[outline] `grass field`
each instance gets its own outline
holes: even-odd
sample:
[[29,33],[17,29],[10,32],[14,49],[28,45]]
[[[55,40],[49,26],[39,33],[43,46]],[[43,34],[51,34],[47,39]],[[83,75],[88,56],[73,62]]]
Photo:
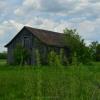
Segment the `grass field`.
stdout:
[[0,100],[100,100],[100,63],[94,63],[93,65],[89,65],[71,66],[59,66],[61,67],[53,66],[43,66],[39,67],[35,66],[10,66],[6,64],[4,60],[0,60]]

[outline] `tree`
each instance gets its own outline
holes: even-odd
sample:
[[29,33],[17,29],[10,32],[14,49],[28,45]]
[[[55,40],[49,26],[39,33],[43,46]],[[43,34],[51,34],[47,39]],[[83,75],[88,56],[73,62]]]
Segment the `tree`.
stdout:
[[96,61],[100,61],[100,44],[98,44],[96,48]]
[[96,41],[92,42],[89,46],[90,51],[89,49],[91,57],[93,61],[96,61],[96,51],[98,44],[98,43],[99,42]]
[[78,62],[81,63],[88,63],[90,58],[89,53],[89,49],[90,48],[86,47],[84,40],[85,39],[82,39],[80,35],[77,33],[76,29],[67,29],[67,27],[64,31],[65,35],[65,38],[64,39],[67,46],[69,46],[69,47],[71,50],[71,58],[73,58],[74,54],[76,55],[77,59]]
[[6,59],[7,57],[7,52],[4,52],[0,53],[0,59]]
[[79,48],[79,44],[82,42],[80,41],[83,41],[77,32],[76,29],[67,29],[67,27],[64,31],[65,35],[65,38],[64,39],[66,44],[71,48],[73,54],[74,52],[74,50],[75,52],[78,46]]

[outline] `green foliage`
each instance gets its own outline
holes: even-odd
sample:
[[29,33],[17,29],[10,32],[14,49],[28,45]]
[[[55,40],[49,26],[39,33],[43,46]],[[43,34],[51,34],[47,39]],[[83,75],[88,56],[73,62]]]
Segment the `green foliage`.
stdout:
[[0,59],[6,59],[7,57],[7,52],[4,52],[0,53]]
[[98,43],[99,42],[95,41],[93,42],[92,42],[89,46],[91,57],[93,61],[96,61],[96,51]]
[[77,65],[79,64],[78,61],[76,53],[75,52],[72,58],[72,65],[78,66]]
[[83,40],[76,31],[74,28],[74,30],[72,29],[65,29],[64,31],[65,35],[65,39],[64,39],[67,47],[68,46],[71,50],[71,57],[73,60],[74,54],[75,54],[77,58],[77,62],[80,63],[86,64],[87,63],[90,61],[91,57],[89,52],[89,48],[87,47],[86,46],[84,42],[84,38]]
[[65,65],[69,65],[70,63],[68,57],[67,58],[65,54],[63,58],[63,63],[61,64]]
[[29,63],[27,62],[30,56],[30,52],[25,48],[19,44],[17,44],[15,49],[14,50],[14,64],[18,64],[19,65],[20,64],[21,65]]
[[61,61],[59,61],[61,65],[69,65],[69,61],[67,55],[65,55],[64,49],[60,49],[60,51],[59,58],[60,56],[59,60]]
[[64,38],[66,45],[70,47],[72,52],[73,54],[75,50],[76,51],[82,41],[83,41],[77,32],[76,29],[67,29],[67,27],[64,31],[65,35],[65,38]]
[[37,50],[36,48],[35,53],[36,57],[35,55],[36,61],[36,65],[39,66],[41,65],[41,58],[40,53],[38,49]]
[[81,48],[77,49],[77,58],[79,63],[88,64],[92,61],[90,49],[89,51],[89,47],[87,47],[84,45],[80,45],[80,47]]
[[54,51],[50,51],[48,54],[48,64],[51,66],[55,64],[55,63],[54,60],[55,62],[55,57],[56,55]]
[[60,58],[60,56],[56,54],[55,57],[54,61],[54,65],[60,67],[62,64]]
[[96,48],[96,61],[100,61],[100,44],[98,44]]
[[6,62],[5,63],[0,60],[0,100],[100,100],[100,63],[95,63],[93,66],[89,65],[79,65],[78,67],[73,65],[74,66],[68,66],[67,68],[63,67],[62,68],[62,69],[59,67],[50,66],[52,67],[46,66],[41,66],[39,69],[35,64],[34,67],[31,67],[27,65],[27,67],[23,67],[8,65],[5,64]]
[[96,41],[97,42],[92,42],[89,46],[91,57],[93,61],[100,61],[100,44]]
[[61,64],[65,63],[64,62],[64,49],[60,49],[60,55],[59,53],[60,59]]
[[61,66],[62,64],[61,60],[62,61],[61,55],[58,54],[52,50],[52,51],[49,52],[48,57],[48,64],[51,66]]

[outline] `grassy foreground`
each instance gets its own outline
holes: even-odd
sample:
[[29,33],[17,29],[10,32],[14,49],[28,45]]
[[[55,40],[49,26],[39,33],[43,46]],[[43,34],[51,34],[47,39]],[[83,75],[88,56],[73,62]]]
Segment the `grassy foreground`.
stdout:
[[53,67],[47,66],[43,66],[39,67],[35,66],[8,66],[3,60],[1,61],[0,59],[0,100],[100,100],[100,63],[95,63],[94,65],[90,65],[84,66],[85,65],[75,66],[69,66],[65,67],[63,66],[57,67],[51,66]]

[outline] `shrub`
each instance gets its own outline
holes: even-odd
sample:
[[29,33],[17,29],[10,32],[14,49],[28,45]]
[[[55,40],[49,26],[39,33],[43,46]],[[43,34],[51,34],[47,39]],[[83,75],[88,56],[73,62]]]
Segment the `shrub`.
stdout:
[[75,52],[72,58],[72,65],[73,65],[77,66],[79,63],[77,58],[77,54]]
[[67,55],[65,55],[64,50],[65,49],[60,49],[60,56],[59,54],[60,58],[60,60],[59,58],[60,62],[59,60],[60,64],[65,65],[69,65],[69,61]]
[[41,58],[40,53],[38,49],[35,50],[35,56],[36,54],[35,58],[36,56],[36,65],[39,66],[41,65]]
[[62,61],[63,57],[62,53],[60,54],[55,53],[57,52],[51,51],[50,51],[48,55],[48,64],[51,66],[60,66],[64,63],[62,63],[63,59]]
[[54,51],[50,51],[48,54],[48,63],[50,66],[54,65],[55,56],[56,56],[55,52]]
[[77,33],[75,29],[74,30],[72,29],[66,29],[64,30],[65,36],[65,38],[64,39],[67,47],[68,46],[71,50],[71,54],[72,52],[71,56],[72,60],[74,56],[74,53],[76,53],[75,56],[76,54],[77,62],[81,63],[86,64],[91,60],[91,56],[89,50],[88,46],[87,48],[85,42],[84,43],[84,39],[82,39],[78,33]]
[[96,61],[96,53],[97,49],[96,51],[98,44],[98,42],[96,41],[92,42],[91,43],[89,46],[89,49],[91,57],[93,61]]
[[65,62],[63,61],[64,55],[64,49],[60,49],[60,63],[63,64]]
[[96,61],[100,61],[100,44],[98,44],[96,48]]
[[30,51],[29,53],[28,49],[25,48],[19,44],[17,44],[15,49],[14,50],[14,64],[18,64],[19,65],[20,64],[21,65],[29,63],[27,62],[30,57]]
[[6,59],[7,57],[7,52],[4,52],[0,53],[0,59]]
[[54,65],[57,66],[61,66],[62,65],[60,57],[61,56],[56,54],[54,58]]

